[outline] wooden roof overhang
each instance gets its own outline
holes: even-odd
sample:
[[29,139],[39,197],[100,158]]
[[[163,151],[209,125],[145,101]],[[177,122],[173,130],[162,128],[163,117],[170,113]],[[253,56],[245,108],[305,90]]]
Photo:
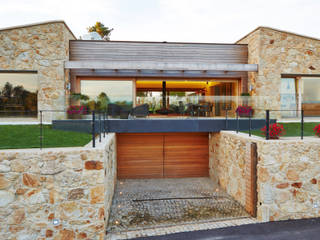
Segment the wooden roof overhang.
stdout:
[[124,70],[145,71],[143,70],[164,71],[221,71],[254,72],[258,72],[258,66],[257,64],[223,63],[211,63],[207,64],[203,63],[188,63],[178,62],[174,63],[170,62],[155,62],[151,61],[145,62],[119,62],[97,61],[93,61],[84,60],[80,61],[65,61],[65,69],[82,69],[105,70],[112,70],[117,71]]
[[130,76],[135,77],[183,77],[187,78],[198,77],[204,78],[209,77],[217,77],[219,78],[240,76],[249,72],[258,72],[258,64],[249,64],[233,63],[229,64],[225,63],[211,63],[207,64],[203,63],[185,63],[151,62],[153,61],[145,62],[117,62],[95,61],[65,61],[65,68],[71,70],[72,75],[81,76],[111,76],[126,77]]

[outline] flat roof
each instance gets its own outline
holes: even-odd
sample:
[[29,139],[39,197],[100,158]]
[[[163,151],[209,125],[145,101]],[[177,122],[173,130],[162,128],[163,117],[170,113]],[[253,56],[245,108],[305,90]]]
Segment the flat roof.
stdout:
[[200,42],[177,42],[159,41],[136,41],[118,40],[107,40],[109,41],[103,40],[92,40],[74,39],[76,40],[71,40],[69,41],[87,42],[97,42],[122,43],[139,43],[143,44],[143,43],[162,44],[194,44],[213,45],[249,45],[247,44],[227,43],[218,43]]
[[46,21],[34,23],[21,25],[14,26],[2,28],[0,28],[0,31],[12,30],[15,29],[31,27],[35,26],[48,24],[61,23],[65,25],[65,26],[68,30],[73,36],[76,40],[77,39],[76,37],[65,22],[64,20],[49,20],[51,21]]

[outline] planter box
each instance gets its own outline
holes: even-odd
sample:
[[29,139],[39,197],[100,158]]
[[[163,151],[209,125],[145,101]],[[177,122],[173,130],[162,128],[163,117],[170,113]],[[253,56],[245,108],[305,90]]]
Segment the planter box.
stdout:
[[68,119],[81,119],[81,116],[83,115],[79,114],[68,114],[67,117],[68,115]]
[[84,114],[86,115],[81,115],[81,119],[87,120],[91,120],[92,118],[92,114]]
[[[250,117],[250,114],[248,113],[239,113],[239,117],[243,117],[248,118]],[[251,113],[251,118],[253,115],[253,113]]]

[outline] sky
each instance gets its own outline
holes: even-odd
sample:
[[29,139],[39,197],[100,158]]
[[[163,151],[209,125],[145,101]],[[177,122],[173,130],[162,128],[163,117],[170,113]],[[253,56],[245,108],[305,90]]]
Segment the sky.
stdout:
[[[37,74],[33,74],[27,73],[29,74],[13,73],[1,73],[0,84],[0,92],[7,82],[11,83],[13,86],[14,87],[23,85],[21,86],[25,87],[23,88],[31,92],[36,92],[38,89],[38,81]],[[20,83],[22,83],[23,80],[23,84]]]
[[93,25],[96,21],[100,21],[110,28],[114,28],[110,40],[166,41],[233,43],[259,26],[267,26],[318,38],[320,38],[319,24],[320,0],[53,0],[0,0],[0,28],[51,20],[64,20],[77,37],[87,33],[87,27]]

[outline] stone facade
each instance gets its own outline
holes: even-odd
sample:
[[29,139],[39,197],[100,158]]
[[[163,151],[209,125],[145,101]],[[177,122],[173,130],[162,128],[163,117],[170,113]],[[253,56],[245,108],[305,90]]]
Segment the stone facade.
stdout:
[[[108,134],[96,148],[86,147],[36,150],[32,149],[24,150],[0,150],[0,226],[1,238],[6,239],[104,239],[107,222],[116,179],[116,159],[115,134]],[[59,224],[53,225],[55,219],[59,219]]]
[[320,183],[320,166],[319,162],[320,154],[320,141],[316,137],[303,140],[270,140],[272,141],[261,140],[257,142],[258,152],[258,164],[257,168],[258,180],[258,220],[267,221],[307,218],[312,217],[320,217]]
[[220,185],[223,190],[224,190],[233,197],[244,206],[246,205],[246,162],[250,153],[250,142],[243,140],[239,139],[223,134],[215,133],[211,133],[209,144],[209,172],[210,176],[214,181]]
[[[64,61],[69,59],[69,40],[76,39],[63,21],[55,21],[44,23],[12,28],[0,30],[0,70],[33,70],[37,71],[39,84],[38,101],[38,110],[64,110],[67,104],[66,99],[66,85],[69,80],[64,68]],[[56,118],[65,113],[56,113],[51,116],[47,114],[50,119],[44,119],[49,120]]]
[[252,189],[251,184],[253,177],[251,169],[254,163],[252,157],[251,159],[252,153],[251,142],[246,139],[239,138],[238,135],[232,135],[216,133],[211,133],[209,140],[209,173],[214,182],[220,185],[221,188],[229,194],[243,206],[251,215],[255,216],[256,211],[254,197],[255,191]]
[[[248,83],[252,88],[251,95],[258,98],[254,102],[254,107],[256,108],[280,110],[280,96],[281,74],[294,74],[298,76],[300,74],[320,74],[320,40],[302,36],[287,32],[265,27],[260,27],[237,42],[240,44],[248,44],[248,60],[250,64],[258,64],[259,68],[257,73],[249,73],[249,79]],[[279,116],[279,114],[273,113],[274,116]],[[261,117],[264,114],[260,112]]]
[[212,135],[210,142],[210,174],[213,179],[219,182],[224,189],[243,205],[246,203],[246,193],[248,189],[245,179],[248,179],[248,158],[250,158],[249,147],[252,142],[257,143],[257,153],[258,157],[257,172],[257,219],[260,221],[270,221],[316,217],[320,217],[320,166],[319,162],[320,154],[320,142],[318,138],[312,137],[302,140],[298,139],[276,140],[267,140],[257,137],[250,137],[246,134],[223,131]]

